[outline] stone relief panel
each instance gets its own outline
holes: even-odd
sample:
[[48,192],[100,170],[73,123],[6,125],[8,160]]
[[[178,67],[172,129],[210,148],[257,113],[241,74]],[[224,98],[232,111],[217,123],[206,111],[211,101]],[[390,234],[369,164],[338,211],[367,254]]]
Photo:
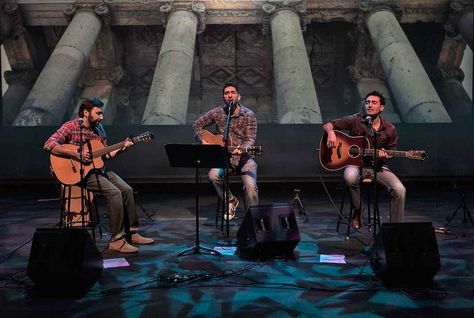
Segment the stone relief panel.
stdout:
[[[198,36],[198,48],[197,48],[199,63],[198,67],[200,76],[199,78],[194,77],[192,96],[197,95],[196,90],[200,90],[201,100],[201,114],[222,102],[222,87],[225,82],[234,81],[239,85],[239,90],[242,96],[242,103],[252,109],[257,115],[257,119],[261,122],[272,122],[276,114],[272,96],[272,74],[271,39],[262,35],[261,28],[257,25],[242,25],[238,26],[226,25],[209,25],[203,34]],[[189,114],[187,119],[194,118],[199,114]],[[189,109],[197,110],[196,106]],[[200,85],[195,84],[200,80]]]
[[138,26],[134,27],[121,27],[114,30],[122,40],[124,51],[123,60],[122,62],[125,66],[125,77],[120,83],[117,94],[119,95],[117,107],[117,115],[114,123],[121,124],[139,124],[143,114],[155,69],[164,34],[163,28],[158,26]]
[[304,37],[309,59],[314,82],[322,115],[324,121],[352,113],[351,106],[354,100],[350,82],[347,71],[347,67],[351,64],[354,58],[355,51],[355,45],[350,39],[350,31],[356,28],[354,24],[339,22],[333,22],[331,23],[315,23],[308,25]]

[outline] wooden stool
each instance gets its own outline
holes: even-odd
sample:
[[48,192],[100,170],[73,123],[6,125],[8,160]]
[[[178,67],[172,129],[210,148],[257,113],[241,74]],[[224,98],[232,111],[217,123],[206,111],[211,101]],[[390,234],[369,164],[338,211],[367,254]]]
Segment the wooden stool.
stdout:
[[[94,193],[93,192],[75,185],[67,185],[61,184],[61,211],[59,224],[60,228],[71,228],[82,227],[91,230],[94,242],[95,242],[95,229],[99,224],[99,215]],[[82,209],[81,196],[83,190],[84,192],[84,209]],[[99,225],[99,230],[100,238],[102,238],[102,231]]]

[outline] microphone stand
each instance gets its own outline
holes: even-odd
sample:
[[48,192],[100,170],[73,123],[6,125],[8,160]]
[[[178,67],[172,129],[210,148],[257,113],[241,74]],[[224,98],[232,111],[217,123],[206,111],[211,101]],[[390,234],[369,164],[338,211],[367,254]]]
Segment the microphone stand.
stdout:
[[373,190],[372,188],[374,198],[373,205],[373,220],[372,245],[372,251],[370,259],[371,264],[378,264],[379,260],[378,253],[377,249],[375,247],[375,243],[377,232],[377,226],[379,223],[380,216],[379,213],[378,196],[377,185],[377,173],[379,169],[378,156],[377,141],[376,143],[377,132],[372,126],[372,121],[368,121],[368,125],[370,128],[370,135],[374,153],[373,158],[373,175],[374,173],[373,182]]
[[79,170],[80,174],[80,190],[81,209],[80,213],[82,222],[82,226],[84,230],[86,228],[85,219],[85,190],[86,192],[84,181],[84,171],[83,152],[84,148],[83,127],[83,118],[79,118],[80,134],[80,139],[78,151],[79,152],[80,168]]
[[[223,185],[223,204],[224,202],[223,216],[226,220],[226,226],[225,235],[228,240],[229,236],[229,221],[230,216],[229,205],[229,174],[228,168],[224,168]],[[227,101],[226,104],[227,115],[225,127],[223,137],[224,146],[227,150],[229,146],[229,134],[231,118],[231,110],[233,105],[233,101]],[[230,156],[228,152],[228,157],[230,162]],[[220,230],[223,230],[222,225]],[[227,218],[224,217],[227,215]]]

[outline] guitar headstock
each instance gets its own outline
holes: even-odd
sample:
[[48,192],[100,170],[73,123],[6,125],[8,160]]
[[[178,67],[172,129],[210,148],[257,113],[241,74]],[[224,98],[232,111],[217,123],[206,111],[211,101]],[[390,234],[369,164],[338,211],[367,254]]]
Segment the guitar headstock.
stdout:
[[149,132],[145,132],[133,138],[133,142],[135,143],[138,142],[147,142],[151,141],[154,137],[154,135],[153,133],[148,131]]
[[251,146],[244,149],[246,150],[245,152],[249,154],[254,156],[258,156],[262,154],[263,152],[262,147],[260,146]]
[[409,150],[411,151],[407,151],[407,158],[415,160],[425,160],[428,156],[426,151],[422,150]]

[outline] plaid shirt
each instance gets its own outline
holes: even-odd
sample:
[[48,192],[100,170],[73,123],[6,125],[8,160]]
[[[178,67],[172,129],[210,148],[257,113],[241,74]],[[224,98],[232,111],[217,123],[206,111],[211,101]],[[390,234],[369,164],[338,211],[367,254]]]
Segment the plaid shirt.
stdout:
[[[243,105],[240,105],[240,112],[232,114],[230,124],[229,136],[232,142],[232,145],[246,147],[252,146],[255,144],[257,129],[257,125],[255,113]],[[209,111],[196,120],[193,126],[195,137],[199,142],[201,139],[201,135],[204,128],[215,124],[217,134],[223,135],[227,119],[227,115],[222,105]],[[251,156],[247,154],[240,156],[232,156],[231,160],[231,164],[235,167],[240,164],[244,164]]]
[[[45,143],[43,149],[50,151],[58,145],[65,144],[74,144],[79,145],[80,141],[80,129],[79,118],[77,118],[64,123]],[[83,141],[94,140],[100,140],[105,146],[107,138],[103,126],[100,124],[93,129],[91,129],[83,126]]]

